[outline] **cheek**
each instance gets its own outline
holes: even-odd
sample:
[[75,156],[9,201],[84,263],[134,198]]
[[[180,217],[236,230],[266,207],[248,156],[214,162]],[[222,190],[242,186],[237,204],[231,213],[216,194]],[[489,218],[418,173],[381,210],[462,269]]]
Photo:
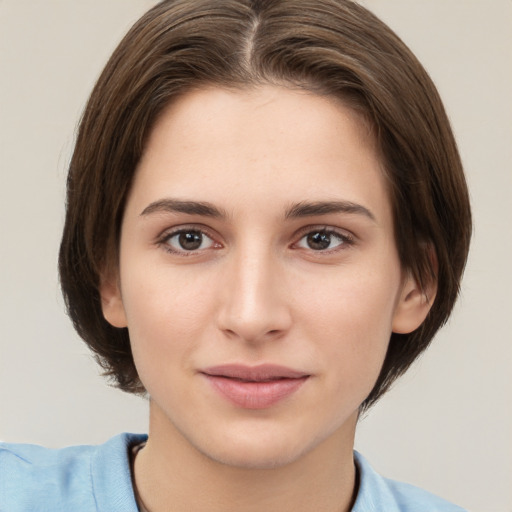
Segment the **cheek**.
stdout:
[[305,298],[300,309],[301,322],[309,337],[317,340],[318,354],[326,366],[333,366],[337,369],[328,373],[339,386],[362,386],[370,391],[381,369],[390,339],[394,309],[399,287],[399,272],[390,267],[387,272],[347,272],[344,276],[341,270],[336,279],[325,280],[324,286],[311,287],[298,296]]
[[357,339],[358,344],[372,341],[373,336],[369,336],[370,332],[391,331],[392,320],[400,285],[400,272],[392,266],[375,270],[370,264],[360,268],[340,268],[338,272],[334,272],[309,280],[303,280],[299,289],[294,293],[302,315],[307,315],[313,324],[321,323],[324,329],[342,330],[341,334],[348,335],[352,338]]
[[144,382],[144,375],[158,376],[165,372],[166,368],[179,366],[183,367],[203,336],[203,332],[207,325],[207,319],[212,316],[211,306],[213,301],[206,290],[202,289],[201,283],[187,278],[186,273],[153,272],[147,268],[138,270],[131,266],[129,275],[122,279],[122,291],[134,359],[141,378]]

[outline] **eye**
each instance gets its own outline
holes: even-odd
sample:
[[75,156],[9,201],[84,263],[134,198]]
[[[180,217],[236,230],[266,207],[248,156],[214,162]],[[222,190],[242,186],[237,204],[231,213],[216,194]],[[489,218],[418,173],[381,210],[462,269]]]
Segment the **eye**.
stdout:
[[215,246],[215,242],[210,237],[200,230],[194,229],[183,229],[166,235],[163,239],[161,243],[165,245],[170,252],[177,253],[191,252],[203,250],[211,248]]
[[338,248],[344,245],[349,245],[352,243],[352,239],[348,236],[332,230],[326,229],[320,229],[309,232],[303,236],[301,238],[296,245],[298,247],[315,251],[326,251]]

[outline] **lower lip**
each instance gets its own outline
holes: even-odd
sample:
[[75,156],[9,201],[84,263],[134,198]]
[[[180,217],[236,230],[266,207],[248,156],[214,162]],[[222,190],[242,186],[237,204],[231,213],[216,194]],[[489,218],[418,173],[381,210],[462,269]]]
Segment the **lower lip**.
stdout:
[[308,379],[308,375],[301,378],[288,378],[262,382],[250,382],[219,376],[205,375],[213,388],[235,405],[242,408],[249,409],[263,409],[268,408],[274,405],[295,393],[304,383]]

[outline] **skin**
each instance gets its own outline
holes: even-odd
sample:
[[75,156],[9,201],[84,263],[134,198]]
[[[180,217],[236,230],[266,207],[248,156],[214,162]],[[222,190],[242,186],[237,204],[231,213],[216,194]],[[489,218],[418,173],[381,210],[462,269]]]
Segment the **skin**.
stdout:
[[[135,461],[135,482],[142,501],[150,511],[171,510],[218,511],[349,511],[353,502],[356,483],[352,452],[359,406],[370,392],[382,366],[391,332],[410,332],[422,323],[430,307],[417,285],[401,267],[394,242],[391,206],[371,131],[359,116],[339,101],[281,87],[265,86],[246,90],[202,89],[186,94],[167,108],[153,129],[128,199],[122,226],[118,273],[104,276],[101,292],[105,317],[112,325],[129,328],[135,364],[151,399],[149,441]],[[228,363],[252,366],[264,363],[281,364],[310,376],[296,392],[270,407],[254,410],[236,406],[216,391],[201,372],[204,368]],[[203,211],[174,211],[168,200],[206,203],[218,210],[218,217]],[[200,246],[192,251],[183,248],[176,230],[195,236]],[[338,203],[332,212],[296,207],[305,203]],[[320,238],[325,245],[311,244]]]

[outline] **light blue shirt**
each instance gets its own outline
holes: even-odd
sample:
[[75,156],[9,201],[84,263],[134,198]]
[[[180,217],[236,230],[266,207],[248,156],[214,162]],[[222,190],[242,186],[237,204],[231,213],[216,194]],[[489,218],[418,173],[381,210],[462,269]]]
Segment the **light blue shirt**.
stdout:
[[[135,500],[131,478],[129,453],[130,447],[146,440],[147,435],[121,434],[98,446],[77,446],[54,450],[32,445],[0,443],[0,512],[138,512]],[[359,474],[359,491],[352,512],[465,512],[460,508],[416,487],[384,478],[378,475],[361,455],[355,451],[354,455]]]

